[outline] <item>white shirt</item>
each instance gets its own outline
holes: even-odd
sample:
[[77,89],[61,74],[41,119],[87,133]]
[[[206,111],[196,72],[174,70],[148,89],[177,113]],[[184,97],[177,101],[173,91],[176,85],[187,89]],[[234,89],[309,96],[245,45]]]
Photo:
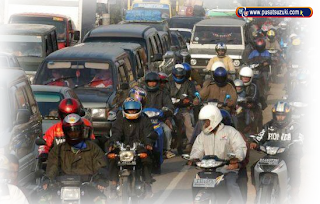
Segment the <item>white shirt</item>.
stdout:
[[3,204],[29,204],[27,199],[26,198],[24,194],[17,186],[9,184],[7,184],[7,185],[9,189],[9,195],[1,196],[0,197],[0,203]]

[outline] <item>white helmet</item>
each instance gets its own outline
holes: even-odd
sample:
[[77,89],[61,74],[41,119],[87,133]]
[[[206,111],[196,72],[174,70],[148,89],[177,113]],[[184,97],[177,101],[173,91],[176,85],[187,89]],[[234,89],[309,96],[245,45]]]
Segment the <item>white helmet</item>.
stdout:
[[251,68],[247,67],[243,67],[243,69],[242,67],[239,73],[240,79],[243,80],[240,78],[245,77],[250,77],[250,81],[245,83],[244,82],[244,86],[246,86],[250,85],[253,79],[253,72]]
[[221,67],[225,68],[225,66],[223,62],[219,61],[215,62],[214,62],[211,67],[211,71],[214,72],[216,68]]
[[210,125],[206,128],[201,129],[203,130],[204,134],[208,135],[209,134],[220,124],[223,118],[219,109],[214,105],[205,105],[200,111],[199,116],[199,120],[206,120],[206,119],[210,120]]
[[320,81],[320,71],[316,71],[313,75],[312,77],[314,81]]
[[238,79],[237,79],[235,80],[234,81],[234,85],[237,87],[241,87],[241,90],[238,91],[237,89],[237,92],[239,95],[242,91],[243,93],[243,90],[244,84],[242,80]]

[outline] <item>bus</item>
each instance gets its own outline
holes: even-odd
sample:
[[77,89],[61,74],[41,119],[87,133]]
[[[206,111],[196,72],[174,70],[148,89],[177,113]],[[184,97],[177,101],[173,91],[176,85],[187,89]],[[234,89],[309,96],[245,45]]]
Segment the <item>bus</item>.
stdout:
[[161,17],[164,18],[170,18],[176,14],[176,5],[174,2],[174,6],[171,2],[171,0],[128,0],[128,10],[157,10],[161,12]]

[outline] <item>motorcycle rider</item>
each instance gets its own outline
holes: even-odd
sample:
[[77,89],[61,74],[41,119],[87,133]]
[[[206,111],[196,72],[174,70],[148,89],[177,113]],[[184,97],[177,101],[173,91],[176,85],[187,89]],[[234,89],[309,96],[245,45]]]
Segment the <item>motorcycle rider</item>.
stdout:
[[[57,176],[68,175],[77,175],[81,176],[82,181],[90,181],[92,178],[90,176],[97,175],[93,177],[94,182],[97,184],[97,190],[103,190],[107,187],[105,171],[106,165],[106,158],[103,151],[94,143],[85,139],[85,125],[82,118],[76,114],[68,114],[64,119],[62,123],[62,129],[64,133],[66,141],[65,142],[53,147],[53,149],[49,152],[48,163],[46,171],[46,175],[49,179],[45,180],[43,184],[44,190],[47,190],[49,182],[55,180]],[[93,193],[90,192],[91,197],[94,199],[101,193],[97,191]]]
[[227,47],[226,44],[221,42],[222,43],[217,43],[215,50],[217,54],[217,56],[216,56],[211,59],[210,60],[206,68],[207,70],[211,70],[212,64],[215,62],[220,61],[224,63],[225,67],[225,69],[229,72],[227,73],[234,77],[234,76],[236,72],[233,63],[232,59],[227,55],[226,56],[227,51]]
[[[151,186],[152,180],[151,173],[152,165],[152,161],[150,156],[153,148],[154,143],[158,137],[157,133],[154,131],[153,126],[151,122],[148,117],[142,114],[142,106],[141,102],[132,98],[128,98],[123,102],[122,109],[122,115],[118,114],[117,118],[112,127],[112,135],[110,138],[109,148],[109,152],[113,152],[117,153],[118,149],[117,149],[112,145],[118,142],[124,143],[126,145],[131,145],[135,142],[139,142],[143,144],[145,148],[138,149],[138,153],[146,152],[149,156],[147,158],[141,159],[142,169],[143,178],[144,178],[147,196],[152,196],[152,190]],[[117,165],[119,159],[108,159],[109,165],[109,169],[111,185],[111,194],[116,194],[116,189],[119,178],[118,177],[119,168]]]
[[[71,98],[67,98],[62,100],[59,104],[58,111],[60,122],[57,123],[52,126],[48,129],[43,137],[43,138],[46,142],[46,145],[42,146],[40,146],[38,150],[39,152],[39,157],[42,161],[46,160],[47,157],[49,152],[52,147],[64,142],[65,142],[65,135],[62,128],[63,119],[69,114],[73,114],[72,113],[80,115],[81,111],[81,106],[78,100]],[[89,137],[87,136],[90,135],[90,139],[93,140],[96,138],[94,137],[92,125],[89,120],[83,118],[83,121],[85,125],[85,128],[86,132],[85,137]]]
[[246,144],[241,135],[236,129],[230,126],[225,125],[221,123],[223,118],[221,112],[216,106],[212,105],[205,105],[201,110],[199,116],[199,120],[204,120],[204,124],[202,128],[202,132],[199,134],[194,143],[190,155],[191,160],[187,163],[190,165],[195,161],[200,160],[207,155],[215,155],[221,159],[228,159],[227,156],[228,153],[235,153],[235,158],[230,159],[230,163],[227,167],[228,170],[234,170],[236,171],[231,171],[226,174],[225,178],[228,191],[232,199],[233,203],[244,203],[240,189],[237,183],[238,176],[239,162],[243,161],[246,156],[247,149]]
[[[190,142],[193,130],[191,119],[190,108],[191,103],[197,105],[199,100],[195,97],[196,89],[194,83],[189,80],[186,75],[186,71],[183,65],[177,63],[172,70],[173,79],[167,83],[167,88],[169,91],[170,97],[173,98],[182,100],[182,104],[181,102],[174,104],[175,108],[180,108],[176,118],[175,122],[178,128],[177,135],[177,149],[179,154],[182,154],[182,135],[183,125],[185,126],[188,142]],[[191,150],[191,146],[189,143],[186,148],[187,150]]]
[[[312,82],[311,79],[310,71],[308,69],[304,69],[298,74],[297,79],[299,80],[299,84],[296,86],[288,97],[288,101],[300,101],[304,103],[312,103],[313,98],[314,99],[318,99],[316,100],[320,101],[320,86],[316,83]],[[309,121],[310,129],[315,139],[314,141],[314,145],[319,144],[320,144],[318,136],[318,129],[319,110],[320,108],[319,103],[315,106],[313,106],[308,109],[301,111],[305,114]]]
[[198,72],[197,70],[191,68],[190,64],[186,63],[182,63],[182,66],[183,64],[185,71],[186,69],[186,77],[190,80],[196,83],[196,90],[199,91],[201,89],[203,82],[202,78]]
[[172,137],[171,132],[173,128],[171,121],[174,110],[174,107],[170,98],[169,94],[165,91],[160,89],[160,77],[158,73],[154,72],[150,72],[146,74],[145,79],[145,86],[147,91],[146,102],[144,108],[155,108],[159,110],[163,110],[163,111],[165,115],[165,119],[164,123],[160,123],[163,128],[166,137],[165,154],[167,158],[171,158],[175,156],[173,152],[172,152],[170,148]]
[[3,203],[12,203],[23,204],[27,204],[29,203],[26,197],[22,191],[16,186],[8,183],[10,179],[8,175],[11,169],[10,168],[9,161],[7,157],[1,153],[0,156],[0,202]]
[[267,33],[266,48],[267,50],[271,49],[275,49],[279,51],[280,52],[282,51],[279,43],[277,39],[276,38],[276,31],[275,33],[274,29],[270,29]]
[[[298,124],[292,121],[291,114],[292,116],[292,111],[290,105],[286,102],[279,101],[273,106],[272,113],[273,117],[271,121],[267,122],[264,126],[262,130],[256,137],[256,141],[250,144],[250,149],[256,149],[263,144],[268,141],[276,141],[282,144],[287,145],[293,141],[298,140],[302,142],[303,138],[300,128]],[[297,143],[292,145],[288,151],[284,152],[284,159],[286,163],[288,170],[288,174],[290,179],[291,189],[291,196],[297,196],[299,191],[300,179],[300,160],[302,156],[302,147],[301,143]],[[251,167],[254,168],[254,165]]]
[[262,86],[264,89],[262,93],[262,88],[260,92],[261,95],[265,95],[264,94],[268,88],[268,80],[269,66],[271,61],[271,57],[269,52],[265,49],[266,45],[266,43],[264,39],[260,38],[256,40],[256,49],[250,53],[249,57],[248,58],[249,62],[254,63],[260,64],[261,68],[261,73],[263,77]]

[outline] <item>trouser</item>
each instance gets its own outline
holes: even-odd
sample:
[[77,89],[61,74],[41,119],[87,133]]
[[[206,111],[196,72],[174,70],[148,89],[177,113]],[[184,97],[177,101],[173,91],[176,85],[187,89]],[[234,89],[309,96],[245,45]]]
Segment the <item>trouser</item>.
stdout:
[[[148,157],[144,159],[138,159],[136,168],[142,168],[142,176],[145,182],[149,184],[151,184],[152,180],[151,172],[152,168],[152,163],[151,154],[148,150]],[[109,177],[110,181],[114,181],[118,182],[119,178],[119,168],[118,163],[119,159],[117,158],[115,159],[108,159],[109,167]],[[138,151],[138,153],[141,153],[146,151]]]
[[[301,179],[300,164],[300,158],[290,158],[286,157],[288,158],[283,158],[286,164],[287,168],[287,174],[290,179],[289,182],[290,185],[295,188],[299,188]],[[254,168],[256,165],[258,161],[251,166],[251,173],[252,183],[255,187],[254,171]]]
[[193,131],[194,129],[192,125],[191,118],[191,116],[188,110],[183,110],[176,115],[175,119],[175,123],[177,127],[177,146],[178,152],[180,152],[181,154],[183,143],[183,130],[185,130],[185,133],[188,140],[188,143],[190,143],[192,136]]
[[248,181],[247,170],[245,166],[244,168],[240,168],[238,174],[239,174],[237,182],[240,188],[240,189],[244,203],[246,203],[247,199],[247,194],[248,190],[247,185]]
[[232,203],[235,204],[244,204],[242,194],[240,190],[240,188],[237,182],[238,177],[238,173],[232,172],[225,174],[225,179],[228,192],[232,199]]
[[164,142],[164,150],[168,150],[172,149],[170,147],[172,141],[172,137],[171,130],[165,123],[160,123],[160,124],[163,129],[165,135]]
[[184,119],[184,123],[186,130],[186,135],[189,142],[191,141],[192,135],[194,129],[192,125],[191,118],[191,116],[190,112],[183,112],[182,115]]

